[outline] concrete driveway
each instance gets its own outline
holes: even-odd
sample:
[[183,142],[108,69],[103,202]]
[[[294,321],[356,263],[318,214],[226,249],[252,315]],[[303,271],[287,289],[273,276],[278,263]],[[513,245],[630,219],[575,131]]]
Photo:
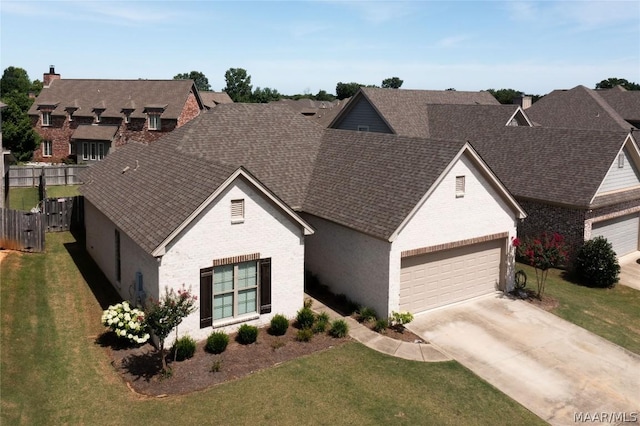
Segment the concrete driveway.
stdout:
[[575,425],[574,413],[615,413],[619,417],[608,423],[616,424],[632,420],[636,422],[640,415],[640,357],[585,330],[520,300],[511,300],[500,295],[493,295],[419,315],[407,327],[548,422],[555,425]]
[[640,252],[637,251],[619,258],[619,263],[621,268],[619,280],[619,284],[625,285],[640,290],[640,262]]

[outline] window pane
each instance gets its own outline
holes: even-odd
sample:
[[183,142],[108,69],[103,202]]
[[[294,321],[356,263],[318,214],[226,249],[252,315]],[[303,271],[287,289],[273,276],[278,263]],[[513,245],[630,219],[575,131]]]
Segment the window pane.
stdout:
[[214,268],[214,293],[220,293],[229,291],[233,289],[233,265],[223,266]]
[[95,143],[91,143],[90,145],[91,149],[91,160],[96,160],[96,145]]
[[255,262],[246,262],[238,265],[238,289],[254,287],[256,286],[257,268]]
[[88,143],[83,143],[82,146],[82,155],[83,159],[87,160],[89,156],[88,147]]
[[229,294],[218,295],[214,296],[214,320],[226,318],[233,317],[233,293],[227,293]]
[[257,289],[253,289],[240,291],[238,293],[238,314],[240,315],[248,313],[252,313],[257,311],[256,306],[257,293]]
[[101,160],[104,158],[104,144],[102,143],[98,143],[98,159]]

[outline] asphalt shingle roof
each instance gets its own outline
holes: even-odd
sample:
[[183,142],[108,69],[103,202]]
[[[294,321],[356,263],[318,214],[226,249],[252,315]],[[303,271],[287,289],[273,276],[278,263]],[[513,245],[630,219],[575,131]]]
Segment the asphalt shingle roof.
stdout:
[[427,105],[428,125],[428,129],[430,137],[441,138],[465,138],[470,131],[475,132],[485,129],[497,129],[506,126],[510,118],[516,113],[518,105],[455,105],[450,104],[446,105]]
[[597,90],[594,92],[601,97],[623,118],[628,121],[640,122],[640,90],[629,91],[619,86],[615,88],[603,90]]
[[104,108],[102,117],[123,117],[123,108],[133,108],[131,118],[140,118],[145,117],[144,108],[153,105],[166,105],[166,110],[162,113],[162,118],[173,119],[178,119],[181,113],[194,84],[192,80],[116,80],[72,79],[59,79],[51,82],[50,86],[42,90],[29,110],[29,115],[39,115],[38,105],[56,105],[52,115],[66,115],[65,107],[77,107],[74,116],[94,116],[93,108]]
[[463,146],[465,142],[424,141],[391,135],[325,129],[285,106],[270,104],[225,104],[212,109],[150,145],[131,143],[111,154],[85,171],[81,192],[124,232],[150,253],[165,239],[217,188],[239,167],[245,168],[290,206],[381,238],[388,238]]
[[111,141],[115,135],[118,129],[118,126],[104,125],[79,125],[73,133],[71,137],[72,140],[102,140]]
[[543,97],[526,110],[526,114],[536,123],[544,127],[603,130],[629,130],[630,124],[601,96],[599,91],[594,91],[581,85],[569,90],[556,90]]
[[207,108],[212,108],[219,104],[233,103],[233,101],[226,92],[201,91],[199,93],[203,103]]
[[590,203],[627,137],[628,131],[603,131],[572,129],[562,129],[535,127],[504,127],[490,131],[486,131],[468,135],[468,140],[514,196],[585,208],[591,207]]

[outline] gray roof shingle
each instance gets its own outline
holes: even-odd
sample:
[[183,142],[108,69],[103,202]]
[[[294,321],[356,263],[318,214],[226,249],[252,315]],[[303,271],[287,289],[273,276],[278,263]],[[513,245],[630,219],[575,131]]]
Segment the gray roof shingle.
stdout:
[[74,116],[94,116],[94,108],[104,108],[102,117],[115,117],[122,118],[122,109],[132,109],[131,118],[140,118],[145,117],[144,108],[150,106],[167,105],[161,117],[169,119],[178,119],[191,91],[196,92],[193,80],[109,80],[77,79],[59,79],[51,82],[50,86],[42,90],[29,110],[29,115],[39,115],[38,105],[56,105],[52,115],[66,115],[65,108],[70,107],[78,108],[74,111]]
[[614,87],[616,88],[601,90],[597,90],[594,92],[601,97],[623,118],[627,121],[640,122],[640,90],[628,91],[620,86]]
[[106,125],[79,125],[73,133],[71,137],[72,140],[101,140],[112,141],[118,129],[118,126]]
[[233,101],[226,92],[201,91],[199,93],[203,103],[206,107],[210,109],[214,107],[219,104],[233,103]]
[[536,123],[544,127],[603,130],[629,130],[630,126],[620,114],[596,91],[589,89],[584,86],[578,86],[569,90],[556,90],[543,97],[526,110],[527,115]]

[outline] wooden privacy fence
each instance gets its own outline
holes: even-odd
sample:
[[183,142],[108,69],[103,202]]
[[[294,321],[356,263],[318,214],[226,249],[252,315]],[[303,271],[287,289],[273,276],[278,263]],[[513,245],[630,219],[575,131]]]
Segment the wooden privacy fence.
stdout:
[[84,197],[79,196],[74,197],[58,198],[47,198],[42,201],[42,213],[44,217],[46,232],[57,232],[73,230],[82,228],[84,221]]
[[18,166],[14,165],[9,167],[8,178],[9,187],[35,187],[39,185],[40,181],[40,176],[44,176],[44,181],[46,185],[76,185],[82,183],[78,176],[79,172],[89,166],[86,165],[65,165],[43,166]]
[[13,210],[2,208],[0,211],[0,246],[4,248],[30,252],[44,252],[45,248],[45,223],[43,214]]

